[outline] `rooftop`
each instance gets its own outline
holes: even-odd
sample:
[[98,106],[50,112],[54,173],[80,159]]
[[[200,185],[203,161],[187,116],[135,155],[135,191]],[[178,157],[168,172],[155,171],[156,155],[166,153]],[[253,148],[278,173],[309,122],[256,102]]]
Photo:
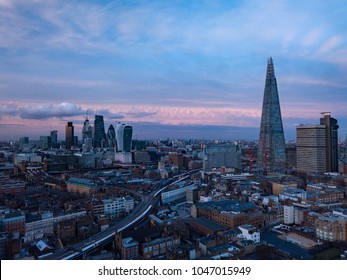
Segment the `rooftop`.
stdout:
[[214,201],[204,202],[200,202],[196,203],[196,206],[202,208],[206,208],[212,210],[216,210],[220,212],[224,211],[227,212],[247,212],[250,210],[254,211],[258,209],[258,207],[252,202],[241,202],[240,200],[236,200],[224,199],[226,200]]
[[67,183],[78,184],[82,185],[89,186],[91,187],[96,185],[93,180],[88,179],[75,177],[71,177],[67,182]]

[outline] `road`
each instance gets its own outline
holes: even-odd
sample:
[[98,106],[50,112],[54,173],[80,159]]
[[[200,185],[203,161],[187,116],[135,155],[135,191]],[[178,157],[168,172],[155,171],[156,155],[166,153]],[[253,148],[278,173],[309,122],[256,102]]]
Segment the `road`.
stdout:
[[159,202],[161,192],[162,192],[169,186],[181,181],[185,180],[190,177],[191,174],[198,170],[194,170],[183,174],[174,181],[166,186],[164,186],[160,189],[152,192],[143,199],[137,206],[132,213],[117,223],[110,227],[104,231],[98,233],[91,238],[84,240],[73,245],[67,248],[61,249],[56,251],[56,252],[45,257],[42,259],[49,260],[64,260],[77,258],[83,255],[99,246],[104,244],[110,241],[115,237],[116,233],[121,232],[127,229],[140,220],[145,216],[150,213],[151,209]]

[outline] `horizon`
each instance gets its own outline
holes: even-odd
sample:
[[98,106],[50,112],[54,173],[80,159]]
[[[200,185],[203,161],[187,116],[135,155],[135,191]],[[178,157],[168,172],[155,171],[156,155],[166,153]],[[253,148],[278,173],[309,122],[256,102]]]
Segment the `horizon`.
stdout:
[[296,126],[300,124],[318,124],[321,112],[329,111],[339,124],[339,138],[345,139],[347,128],[347,80],[347,37],[346,31],[347,4],[340,1],[194,1],[150,1],[145,3],[135,0],[130,2],[118,1],[72,1],[66,2],[37,0],[33,2],[1,0],[0,5],[0,123],[0,141],[15,141],[25,135],[34,140],[49,134],[51,130],[58,130],[58,139],[65,139],[65,125],[69,120],[74,123],[76,135],[80,138],[84,117],[87,111],[92,120],[96,114],[104,116],[106,132],[109,125],[119,121],[134,126],[133,139],[203,139],[258,140],[266,71],[266,62],[269,57],[273,57],[286,142],[296,140]]

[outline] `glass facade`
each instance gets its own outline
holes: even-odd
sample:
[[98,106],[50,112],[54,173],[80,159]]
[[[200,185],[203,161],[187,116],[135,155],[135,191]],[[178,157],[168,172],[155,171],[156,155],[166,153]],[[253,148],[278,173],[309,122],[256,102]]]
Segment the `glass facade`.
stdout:
[[105,146],[106,136],[105,132],[104,121],[103,116],[99,115],[95,115],[94,126],[94,143],[93,143],[95,148],[102,148]]
[[285,168],[286,164],[285,142],[281,114],[277,85],[272,58],[268,58],[266,78],[263,101],[261,122],[257,160],[257,168],[265,173],[270,172],[283,172]]

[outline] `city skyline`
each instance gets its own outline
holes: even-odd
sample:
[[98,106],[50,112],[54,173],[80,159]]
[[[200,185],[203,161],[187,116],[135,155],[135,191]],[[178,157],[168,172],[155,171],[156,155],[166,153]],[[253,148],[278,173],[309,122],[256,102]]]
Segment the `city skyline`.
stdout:
[[300,124],[314,124],[321,113],[330,111],[339,122],[339,137],[345,138],[347,127],[347,100],[345,96],[347,68],[346,4],[336,1],[251,1],[174,1],[170,2],[150,1],[144,4],[140,1],[122,2],[89,1],[85,2],[73,1],[66,3],[59,1],[1,1],[0,2],[0,119],[0,140],[17,140],[24,135],[36,140],[42,135],[49,135],[50,131],[57,130],[59,139],[63,139],[65,123],[74,122],[75,133],[80,139],[85,115],[88,109],[91,121],[97,115],[104,115],[106,127],[119,121],[131,125],[134,129],[133,139],[169,138],[258,139],[262,106],[265,64],[267,57],[272,56],[276,64],[276,73],[281,101],[281,106],[285,140],[294,140],[296,126]]

